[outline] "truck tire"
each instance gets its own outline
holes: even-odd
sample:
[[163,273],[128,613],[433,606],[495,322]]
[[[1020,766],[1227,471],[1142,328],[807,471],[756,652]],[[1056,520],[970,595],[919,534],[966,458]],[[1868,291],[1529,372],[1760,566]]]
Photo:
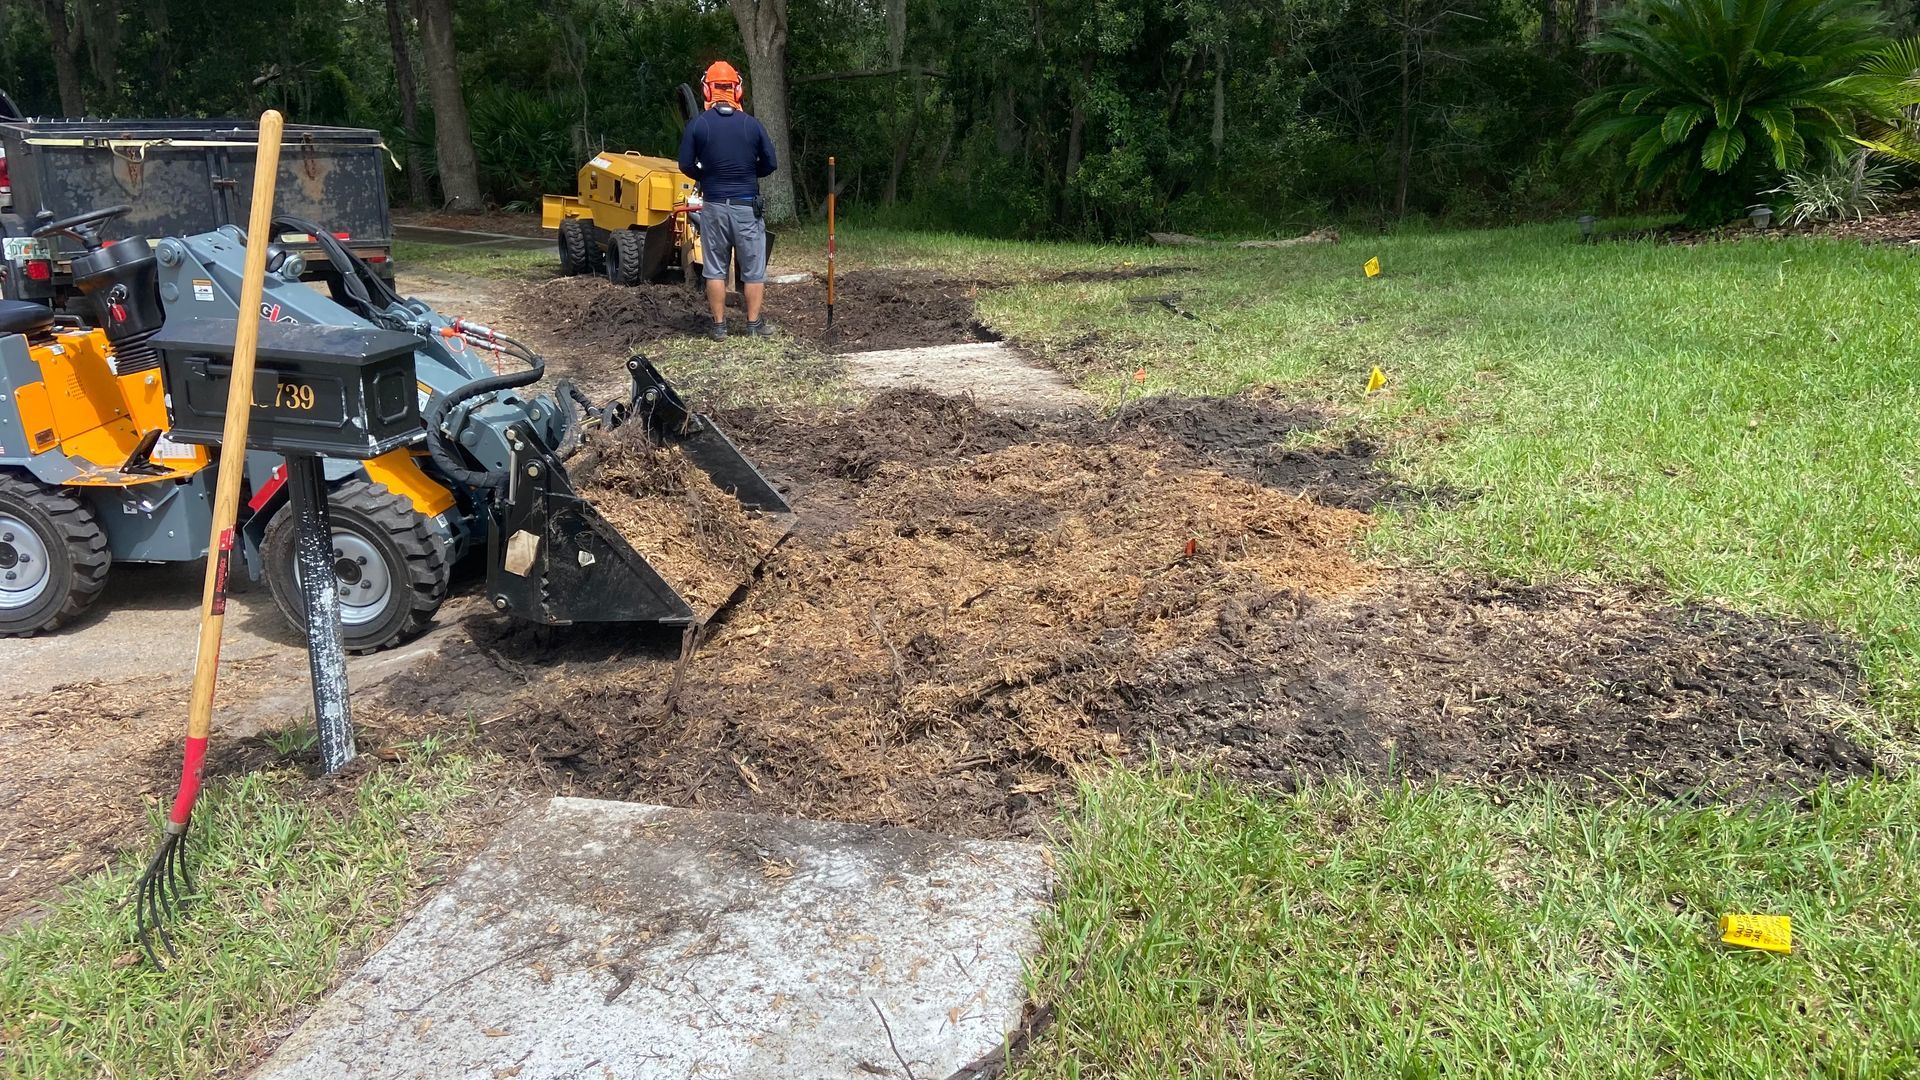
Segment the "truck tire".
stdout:
[[558,246],[561,274],[565,276],[574,276],[588,272],[592,264],[592,239],[585,224],[579,218],[565,218],[558,227]]
[[102,593],[111,563],[107,537],[89,504],[60,489],[48,487],[23,476],[0,473],[0,636],[25,636],[58,627],[81,614]]
[[619,285],[636,286],[644,283],[644,251],[645,233],[633,230],[620,230],[612,233],[608,247],[606,267],[609,280]]
[[[427,630],[446,595],[450,571],[443,548],[426,521],[406,498],[364,479],[352,479],[334,488],[329,499],[330,523],[334,539],[335,568],[340,580],[343,643],[348,652],[365,653],[400,644]],[[277,512],[267,526],[262,543],[263,568],[275,602],[291,625],[304,636],[306,621],[303,598],[296,573],[296,525],[290,502]]]

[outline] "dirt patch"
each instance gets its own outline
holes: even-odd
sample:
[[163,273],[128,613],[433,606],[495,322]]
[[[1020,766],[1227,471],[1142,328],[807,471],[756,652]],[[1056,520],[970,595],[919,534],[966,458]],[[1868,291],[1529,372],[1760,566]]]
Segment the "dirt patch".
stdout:
[[161,796],[153,777],[113,765],[150,752],[184,730],[185,690],[170,679],[141,679],[118,684],[84,683],[61,687],[32,699],[9,703],[5,744],[18,750],[33,746],[35,754],[4,753],[9,760],[0,788],[6,808],[0,818],[0,924],[33,907],[61,883],[109,863],[141,830],[147,803]]
[[822,479],[867,480],[884,464],[933,465],[1045,438],[1048,428],[1042,420],[983,411],[967,399],[905,389],[877,395],[860,408],[836,414],[813,410],[739,410],[723,414],[721,420],[756,460],[782,474],[805,481]]
[[636,665],[612,678],[539,687],[526,702],[531,714],[509,737],[577,785],[620,798],[668,797],[696,804],[772,806],[812,816],[905,823],[966,832],[1033,829],[1032,820],[1009,818],[1008,795],[1047,791],[1072,768],[1125,749],[1093,723],[1092,709],[1121,672],[1208,635],[1221,607],[1276,587],[1331,594],[1368,578],[1345,550],[1366,520],[1219,474],[1190,472],[1145,449],[1038,444],[1016,446],[943,467],[880,466],[863,484],[852,526],[839,534],[797,537],[768,564],[761,579],[698,652],[676,710],[667,709],[660,665]]
[[856,271],[838,276],[836,283],[835,323],[830,331],[826,326],[826,287],[823,278],[787,286],[768,286],[767,311],[777,326],[830,352],[850,353],[1000,339],[998,334],[975,318],[972,304],[979,289],[991,285],[918,272],[891,271]]
[[1104,424],[985,414],[962,400],[904,392],[849,412],[751,412],[728,417],[748,453],[794,489],[800,525],[740,601],[711,627],[676,702],[669,702],[676,641],[586,635],[556,646],[479,645],[515,659],[422,680],[409,704],[426,712],[464,713],[493,745],[557,789],[610,797],[907,824],[986,836],[1040,832],[1078,769],[1158,748],[1258,781],[1288,783],[1329,772],[1493,783],[1546,777],[1596,792],[1643,791],[1664,797],[1741,798],[1870,771],[1874,760],[1838,727],[1860,703],[1852,646],[1806,626],[1770,622],[1703,606],[1674,607],[1634,591],[1375,576],[1349,556],[1365,517],[1261,480],[1276,438],[1316,420],[1277,401],[1149,402],[1115,435]]
[[864,480],[882,463],[933,464],[1022,444],[1058,441],[1076,445],[1121,444],[1168,455],[1192,467],[1213,470],[1332,506],[1365,511],[1384,505],[1452,504],[1463,496],[1456,491],[1406,484],[1385,469],[1383,447],[1361,437],[1347,437],[1319,445],[1289,445],[1301,434],[1322,431],[1328,423],[1325,413],[1263,392],[1234,397],[1156,396],[1128,404],[1118,417],[1023,415],[983,411],[965,399],[912,390],[883,393],[857,412],[825,417],[817,410],[733,410],[719,419],[755,460],[808,493],[824,483]]
[[1127,266],[1106,269],[1065,271],[1038,279],[1043,282],[1054,283],[1107,283],[1132,280],[1156,278],[1192,272],[1197,267],[1177,265]]
[[633,347],[672,337],[700,334],[708,317],[702,299],[690,289],[669,285],[626,287],[592,275],[579,277],[561,277],[538,283],[502,299],[516,322],[536,328],[551,342],[567,349],[623,358]]
[[660,448],[651,444],[645,424],[636,423],[590,437],[568,468],[579,494],[694,608],[697,621],[704,622],[751,580],[756,568],[778,541],[780,531],[769,521],[746,510],[676,448]]
[[1809,224],[1782,230],[1788,234],[1820,236],[1854,240],[1870,244],[1880,243],[1905,245],[1920,244],[1920,199],[1908,197],[1891,206],[1884,212],[1857,220],[1847,219]]
[[1354,435],[1326,445],[1290,445],[1297,435],[1319,431],[1327,425],[1324,413],[1262,392],[1235,397],[1189,397],[1157,395],[1124,407],[1116,421],[1097,421],[1111,425],[1114,437],[1151,445],[1172,444],[1197,461],[1275,489],[1300,493],[1328,505],[1367,510],[1384,505],[1452,505],[1463,496],[1450,489],[1409,486],[1384,468],[1382,447],[1368,439]]
[[1501,782],[1551,778],[1581,789],[1699,800],[1769,794],[1872,771],[1873,756],[1835,727],[1843,717],[1862,708],[1854,646],[1810,625],[1766,620],[1700,604],[1669,605],[1644,592],[1563,584],[1537,586],[1401,576],[1363,594],[1331,602],[1280,594],[1222,619],[1216,635],[1199,646],[1166,654],[1118,694],[1128,703],[1110,718],[1126,736],[1212,759],[1238,775],[1290,785],[1305,777],[1349,770],[1379,776]]
[[[765,315],[779,329],[829,352],[844,353],[999,339],[997,334],[973,318],[973,298],[981,284],[924,273],[856,271],[837,278],[834,326],[826,327],[826,286],[819,277],[797,284],[767,286]],[[599,277],[558,278],[533,286],[506,300],[515,322],[539,328],[544,337],[563,349],[622,355],[633,347],[668,338],[703,334],[710,317],[700,293],[680,285],[617,286]],[[729,301],[735,331],[742,329],[736,299]]]

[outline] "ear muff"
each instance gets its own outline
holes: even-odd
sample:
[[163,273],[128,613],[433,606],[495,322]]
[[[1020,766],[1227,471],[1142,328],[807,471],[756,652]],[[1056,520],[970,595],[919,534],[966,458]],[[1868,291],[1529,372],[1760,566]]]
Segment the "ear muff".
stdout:
[[701,83],[706,105],[710,108],[720,104],[729,104],[737,108],[741,105],[741,81],[738,71],[725,61],[715,61],[703,74]]

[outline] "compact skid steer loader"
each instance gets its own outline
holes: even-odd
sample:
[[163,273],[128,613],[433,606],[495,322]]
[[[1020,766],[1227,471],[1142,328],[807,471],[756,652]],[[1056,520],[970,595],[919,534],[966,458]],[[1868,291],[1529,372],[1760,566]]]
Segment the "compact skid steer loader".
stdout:
[[[573,489],[563,465],[589,427],[641,423],[656,443],[675,445],[748,509],[784,514],[786,502],[709,419],[692,411],[643,356],[626,360],[632,387],[626,399],[595,406],[565,382],[540,395],[543,361],[507,336],[401,296],[314,222],[275,220],[273,233],[320,245],[319,280],[297,252],[274,246],[259,318],[273,322],[398,332],[413,336],[413,373],[422,427],[406,445],[369,460],[325,461],[345,645],[362,652],[398,643],[424,629],[445,597],[452,568],[471,552],[486,551],[486,596],[495,609],[549,625],[589,622],[691,623],[694,609]],[[92,311],[81,320],[26,302],[0,302],[0,634],[27,634],[56,627],[98,598],[114,561],[161,562],[199,559],[207,554],[216,456],[226,451],[167,436],[202,429],[224,403],[223,363],[205,328],[237,318],[245,241],[235,226],[189,237],[100,243],[97,226],[126,210],[117,206],[45,224],[36,236],[65,235],[86,249],[73,262],[75,280]],[[250,578],[266,580],[279,607],[297,627],[304,624],[283,461],[271,453],[248,452],[241,550]],[[255,377],[255,421],[319,428],[341,424],[350,387],[296,369]]]

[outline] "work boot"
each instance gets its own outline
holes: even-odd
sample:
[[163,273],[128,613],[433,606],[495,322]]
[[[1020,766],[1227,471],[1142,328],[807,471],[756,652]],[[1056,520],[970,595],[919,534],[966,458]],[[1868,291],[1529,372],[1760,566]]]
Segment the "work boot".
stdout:
[[710,340],[718,342],[728,340],[728,331],[725,321],[713,322],[708,325],[707,334]]
[[749,335],[757,337],[766,336],[772,336],[774,329],[763,318],[749,321],[748,326]]

